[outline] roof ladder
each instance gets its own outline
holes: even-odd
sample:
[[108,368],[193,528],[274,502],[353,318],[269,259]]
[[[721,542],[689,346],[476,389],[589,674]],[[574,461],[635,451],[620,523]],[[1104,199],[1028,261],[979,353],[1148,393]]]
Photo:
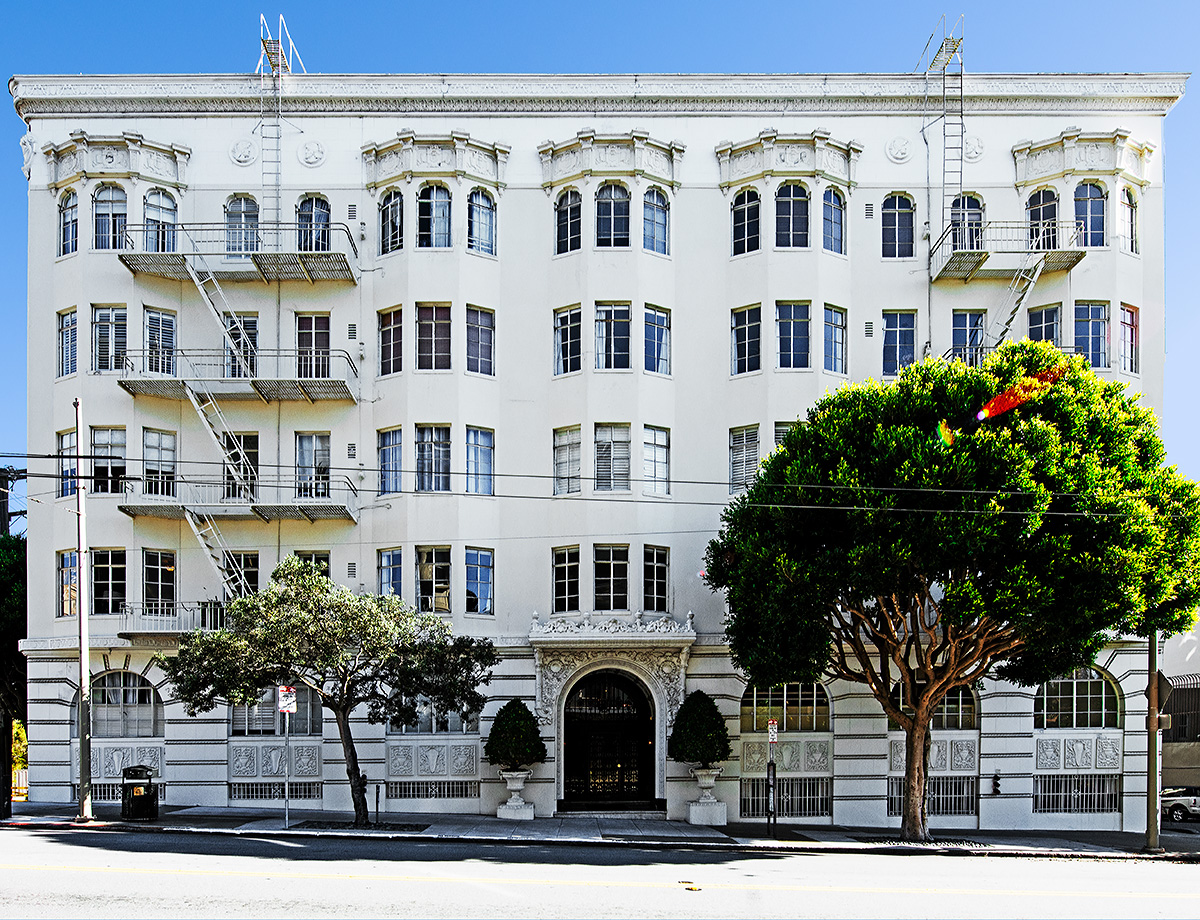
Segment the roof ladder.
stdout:
[[943,159],[942,168],[942,184],[943,194],[941,231],[952,222],[955,202],[963,196],[963,161],[965,136],[963,92],[963,18],[961,17],[949,33],[944,35],[941,45],[930,60],[926,72],[941,74],[942,86]]
[[260,15],[260,36],[261,50],[257,70],[260,76],[260,110],[262,201],[260,209],[260,224],[269,229],[262,235],[269,251],[278,251],[280,244],[282,155],[281,148],[283,79],[285,75],[294,72],[294,66],[298,64],[302,73],[306,71],[281,14],[277,32],[273,36],[264,15]]

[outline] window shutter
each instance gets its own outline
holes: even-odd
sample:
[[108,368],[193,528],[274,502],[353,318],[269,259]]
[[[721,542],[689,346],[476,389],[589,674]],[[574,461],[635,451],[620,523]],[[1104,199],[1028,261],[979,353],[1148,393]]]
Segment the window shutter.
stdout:
[[613,444],[609,441],[600,441],[600,432],[598,429],[597,434],[595,464],[596,462],[595,479],[595,489],[600,490],[611,490],[613,486],[612,478],[613,474]]
[[628,490],[630,486],[630,468],[631,456],[629,434],[629,429],[625,427],[615,429],[612,447],[612,466],[611,470],[612,482],[612,488],[618,490]]

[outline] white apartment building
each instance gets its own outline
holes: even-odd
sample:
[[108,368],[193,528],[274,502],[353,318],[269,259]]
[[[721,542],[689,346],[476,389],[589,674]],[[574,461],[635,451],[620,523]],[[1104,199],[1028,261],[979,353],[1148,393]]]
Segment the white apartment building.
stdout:
[[[99,799],[117,794],[121,767],[142,762],[157,770],[168,804],[278,804],[287,760],[273,701],[188,718],[152,660],[185,630],[221,625],[221,600],[261,584],[288,553],[325,560],[335,581],[366,591],[393,591],[502,652],[485,711],[469,718],[427,711],[413,726],[354,725],[361,761],[386,810],[492,812],[508,794],[481,749],[498,706],[519,697],[537,713],[550,753],[525,790],[540,816],[568,810],[638,809],[682,817],[697,788],[685,765],[665,759],[665,738],[684,693],[704,688],[726,713],[735,751],[716,786],[732,821],[764,814],[767,717],[781,720],[777,756],[783,821],[898,826],[903,743],[865,687],[838,682],[748,690],[722,643],[723,604],[697,574],[722,510],[791,423],[825,393],[851,380],[885,377],[930,353],[975,361],[1004,336],[1050,339],[1163,407],[1163,118],[1184,91],[1186,74],[967,75],[927,75],[268,75],[14,76],[9,89],[29,131],[22,143],[29,186],[29,450],[58,490],[29,508],[30,798],[66,802],[77,783],[75,481],[93,476],[87,499],[96,786]],[[1090,670],[1032,689],[990,680],[947,701],[934,723],[932,827],[1145,828],[1145,644],[1119,641]],[[303,694],[291,741],[292,796],[315,808],[348,809],[349,793],[336,729]],[[74,398],[83,400],[86,469],[74,469]]]

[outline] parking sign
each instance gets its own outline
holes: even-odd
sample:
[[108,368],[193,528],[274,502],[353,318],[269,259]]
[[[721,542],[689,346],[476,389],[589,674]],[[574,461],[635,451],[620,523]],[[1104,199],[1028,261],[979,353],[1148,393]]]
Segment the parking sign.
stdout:
[[770,719],[768,722],[768,741],[770,744],[774,744],[778,742],[778,721],[774,719]]
[[295,686],[278,686],[278,711],[282,713],[296,714],[297,710],[297,698]]

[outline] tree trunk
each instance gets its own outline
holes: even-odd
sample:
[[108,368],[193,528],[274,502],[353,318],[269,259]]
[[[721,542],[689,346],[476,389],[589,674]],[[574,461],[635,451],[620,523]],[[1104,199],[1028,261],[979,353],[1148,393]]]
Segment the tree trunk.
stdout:
[[12,716],[4,707],[0,705],[0,739],[3,743],[3,750],[0,754],[0,819],[10,818],[12,814],[12,797],[13,793],[12,782],[13,761],[12,756],[13,732],[14,725]]
[[913,719],[913,726],[906,734],[906,760],[901,831],[901,840],[909,842],[927,842],[932,839],[928,830],[926,799],[926,790],[931,739],[929,721],[918,717]]
[[334,713],[343,749],[345,764],[351,792],[355,816],[354,825],[359,828],[370,824],[366,790],[366,778],[360,773],[350,722],[350,712],[336,708]]

